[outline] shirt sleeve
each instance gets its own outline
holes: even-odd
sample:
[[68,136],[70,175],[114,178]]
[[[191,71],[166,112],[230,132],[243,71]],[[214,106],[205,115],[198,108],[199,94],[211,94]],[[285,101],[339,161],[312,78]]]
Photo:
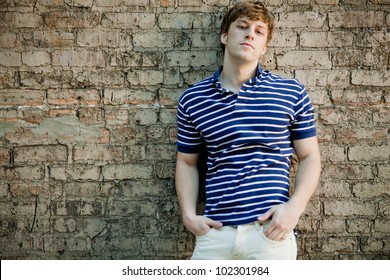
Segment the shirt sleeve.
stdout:
[[199,153],[202,146],[203,141],[201,136],[198,130],[197,131],[194,124],[192,121],[190,115],[186,111],[184,107],[180,101],[179,103],[177,113],[178,130],[177,135],[177,151],[184,153]]
[[316,136],[315,117],[315,113],[314,108],[308,95],[304,87],[300,93],[295,109],[294,119],[292,123],[291,132],[291,139],[296,140],[303,139],[311,137]]

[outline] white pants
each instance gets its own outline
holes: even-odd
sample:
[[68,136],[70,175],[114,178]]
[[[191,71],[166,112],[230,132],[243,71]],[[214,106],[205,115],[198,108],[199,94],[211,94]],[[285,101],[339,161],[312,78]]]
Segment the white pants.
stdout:
[[263,226],[256,222],[251,224],[235,226],[224,226],[219,229],[213,228],[203,236],[196,237],[196,245],[191,259],[196,260],[228,260],[232,259],[249,260],[295,260],[297,256],[297,246],[295,236],[293,230],[284,241],[274,241],[269,239],[264,235],[264,231],[270,223],[266,222]]

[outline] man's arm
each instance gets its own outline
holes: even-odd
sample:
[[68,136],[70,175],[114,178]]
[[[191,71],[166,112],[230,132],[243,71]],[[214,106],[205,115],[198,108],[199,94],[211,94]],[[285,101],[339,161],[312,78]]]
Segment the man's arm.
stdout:
[[296,226],[300,217],[305,210],[306,206],[316,189],[318,183],[321,170],[320,155],[319,149],[317,141],[317,136],[305,139],[293,141],[294,148],[299,162],[295,182],[294,192],[287,203],[275,206],[268,211],[258,219],[260,223],[262,223],[271,218],[271,223],[265,234],[269,239],[276,240],[284,240],[287,236]]
[[199,173],[197,165],[199,157],[199,154],[189,154],[178,152],[177,154],[176,169],[176,189],[179,201],[183,223],[195,236],[200,236],[208,232],[212,226],[218,228],[222,226],[222,224],[205,217],[196,214],[196,209],[199,187]]

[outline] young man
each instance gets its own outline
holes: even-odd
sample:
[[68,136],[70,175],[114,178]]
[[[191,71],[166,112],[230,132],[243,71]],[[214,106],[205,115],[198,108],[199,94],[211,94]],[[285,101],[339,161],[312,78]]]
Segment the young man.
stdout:
[[[274,29],[274,18],[260,2],[254,1],[239,2],[227,12],[222,22],[220,39],[224,50],[223,66],[211,77],[205,79],[185,91],[180,99],[178,107],[178,135],[177,144],[176,187],[180,205],[183,223],[196,237],[196,243],[192,259],[296,259],[297,251],[296,242],[293,230],[317,186],[320,172],[320,158],[314,123],[314,111],[308,96],[302,84],[295,80],[282,78],[262,69],[259,65],[259,59],[266,51]],[[196,209],[199,186],[199,172],[197,166],[202,143],[207,147],[206,201],[204,215],[197,215]],[[289,184],[290,162],[295,151],[299,162],[293,195],[289,198]]]

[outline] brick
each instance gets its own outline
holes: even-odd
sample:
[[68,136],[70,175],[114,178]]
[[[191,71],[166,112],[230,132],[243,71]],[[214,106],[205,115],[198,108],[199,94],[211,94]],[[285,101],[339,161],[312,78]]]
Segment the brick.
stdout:
[[17,41],[16,37],[17,38],[15,33],[0,33],[0,46],[3,48],[14,48],[16,45]]
[[320,109],[318,113],[319,115],[318,117],[320,121],[324,124],[330,124],[334,125],[341,124],[345,124],[347,121],[348,117],[345,111],[346,110],[338,109]]
[[344,220],[339,218],[325,218],[321,223],[321,228],[325,233],[332,234],[336,234],[340,235],[341,234],[345,234],[346,230],[346,224]]
[[175,175],[175,165],[174,163],[170,163],[164,162],[166,163],[160,163],[156,164],[156,174],[157,178],[164,179],[173,178]]
[[22,65],[22,61],[21,54],[17,52],[1,52],[0,55],[0,65],[5,66],[20,66]]
[[378,252],[382,251],[384,244],[382,239],[374,238],[368,238],[367,242],[362,244],[362,252]]
[[373,4],[386,5],[390,4],[390,0],[371,0],[369,1]]
[[70,85],[72,79],[73,73],[67,70],[61,71],[57,69],[52,69],[44,68],[46,69],[41,69],[34,71],[35,70],[25,71],[20,71],[19,73],[20,77],[19,78],[22,84],[26,87],[39,89],[51,87],[57,87],[61,85],[66,85],[66,84]]
[[282,29],[301,28],[320,29],[324,26],[326,19],[327,14],[322,14],[314,12],[291,12],[289,13],[285,13],[281,14],[278,23],[278,27]]
[[91,125],[103,125],[104,123],[104,113],[103,109],[99,108],[90,108],[86,107],[88,108],[81,108],[77,110],[76,114],[81,123]]
[[102,214],[104,210],[104,206],[103,202],[95,199],[88,199],[76,200],[66,199],[68,200],[56,201],[51,202],[50,209],[51,213],[56,216],[73,216],[77,217],[82,216],[96,216]]
[[373,182],[367,182],[363,183],[358,183],[352,186],[352,192],[356,197],[363,198],[371,199],[371,198],[383,196],[390,195],[390,189],[389,189],[387,184],[385,183]]
[[373,225],[372,226],[372,222],[370,219],[366,219],[356,218],[357,219],[352,219],[347,221],[347,232],[351,233],[368,234],[370,233]]
[[390,213],[390,208],[389,199],[382,199],[378,201],[378,216],[383,217],[389,217]]
[[376,212],[375,209],[375,205],[371,202],[362,202],[350,200],[346,201],[341,200],[339,201],[330,201],[324,203],[324,211],[325,215],[330,216],[349,216],[353,215],[366,216],[374,216]]
[[321,5],[338,5],[340,0],[315,0],[315,3]]
[[315,107],[316,105],[325,106],[330,106],[332,103],[331,99],[327,91],[322,89],[323,88],[312,88],[306,87],[306,91],[307,90],[312,103]]
[[220,41],[219,34],[216,32],[204,33],[206,32],[196,32],[196,31],[189,34],[180,34],[178,35],[175,43],[176,49],[180,47],[182,47],[180,48],[191,46],[189,47],[198,48],[219,49],[220,47]]
[[139,237],[133,237],[119,238],[121,239],[115,238],[109,238],[110,235],[106,236],[108,237],[103,236],[101,237],[97,237],[92,240],[91,244],[93,251],[97,252],[116,251],[124,251],[127,253],[132,253],[136,255],[140,254],[141,248],[141,241]]
[[0,165],[4,165],[9,163],[10,161],[10,157],[13,151],[10,149],[5,148],[1,147],[0,150]]
[[130,146],[126,146],[124,149],[124,160],[125,162],[129,162],[142,161],[146,159],[145,145],[132,145]]
[[77,34],[77,44],[82,47],[97,47],[102,46],[109,47],[113,46],[120,47],[124,47],[128,50],[131,50],[132,43],[130,35],[128,33],[118,30],[107,29],[105,30],[99,30],[90,29],[86,30],[79,30]]
[[161,180],[155,181],[141,180],[143,181],[137,180],[128,180],[119,182],[119,186],[118,191],[123,199],[128,200],[141,200],[146,197],[155,198],[167,197],[171,197],[175,195],[174,189],[169,181]]
[[177,120],[176,114],[176,110],[174,109],[164,109],[160,110],[159,120],[163,123],[168,124],[176,124]]
[[87,145],[83,146],[75,146],[72,151],[73,157],[74,162],[81,163],[101,165],[117,162],[123,162],[124,158],[124,151],[122,147],[114,147],[103,145]]
[[229,4],[229,0],[205,0],[204,3],[208,5],[218,6],[223,7],[227,7]]
[[77,228],[77,222],[75,219],[71,218],[57,218],[59,219],[54,219],[54,223],[53,228],[54,226],[54,231],[62,233],[75,233]]
[[67,162],[67,147],[58,145],[59,146],[38,146],[16,147],[14,150],[14,159],[15,163],[20,164],[20,163],[33,164],[43,162]]
[[353,70],[352,73],[352,84],[355,85],[364,85],[383,86],[390,86],[390,71],[386,70],[381,71],[377,70]]
[[159,91],[159,99],[160,105],[165,107],[168,106],[177,106],[178,101],[180,96],[184,90],[183,89],[169,88],[161,88]]
[[147,159],[152,159],[156,161],[175,161],[176,159],[176,146],[174,145],[164,145],[161,144],[157,145],[149,145],[146,147],[146,151]]
[[149,202],[145,201],[115,201],[115,203],[113,203],[108,207],[108,211],[110,216],[128,216],[135,215],[138,217],[154,217],[157,211],[158,206],[154,203]]
[[97,6],[104,7],[113,7],[120,6],[122,4],[123,0],[113,0],[109,1],[105,0],[96,0],[95,3]]
[[139,110],[134,114],[133,119],[138,125],[151,125],[156,124],[158,120],[158,117],[157,113],[155,109],[141,109],[143,110]]
[[[133,34],[133,43],[135,48],[141,48],[139,49],[148,48],[166,48],[171,49],[175,48],[182,46],[189,46],[189,39],[187,34],[174,32],[168,32],[153,31],[145,33],[146,32],[138,33]],[[193,40],[197,42],[199,40]]]
[[73,181],[71,182],[65,182],[60,185],[63,191],[63,194],[67,196],[65,197],[78,198],[82,197],[85,198],[108,197],[111,195],[115,187],[113,183],[109,182],[77,182]]
[[307,67],[315,67],[319,69],[331,69],[331,61],[329,55],[327,51],[290,51],[278,57],[277,60],[278,65],[284,67],[288,66],[304,68]]
[[18,110],[16,109],[12,109],[9,108],[5,109],[0,109],[0,118],[3,123],[8,122],[16,122],[18,121],[20,117],[19,118]]
[[93,3],[93,0],[65,0],[65,4],[67,4],[71,6],[82,7],[91,7]]
[[369,90],[371,89],[352,90],[348,89],[344,90],[338,90],[336,89],[331,92],[333,102],[336,104],[351,105],[359,106],[370,105],[380,105],[383,101],[383,97],[384,93],[380,90]]
[[349,164],[347,165],[339,164],[335,164],[333,165],[328,165],[324,166],[322,172],[321,177],[326,178],[333,178],[332,180],[340,181],[345,180],[369,180],[374,178],[373,169],[369,166]]
[[378,177],[384,179],[390,179],[390,166],[388,165],[379,165],[378,168]]
[[287,0],[288,4],[293,5],[306,5],[310,4],[310,0]]
[[107,28],[133,29],[139,28],[143,30],[151,29],[155,26],[156,20],[155,14],[146,12],[144,13],[104,13],[102,16],[102,25]]
[[318,190],[319,191],[317,191],[320,196],[334,198],[342,198],[351,197],[350,183],[340,182],[326,182],[324,183],[319,185]]
[[356,251],[357,245],[358,243],[356,238],[350,237],[330,237],[325,239],[321,246],[322,252],[325,252],[334,253],[336,247],[337,252],[352,252]]
[[161,71],[157,70],[146,70],[142,71],[131,71],[128,73],[127,80],[132,86],[140,86],[141,84],[146,85],[155,85],[162,84],[163,82],[163,74]]
[[350,11],[337,12],[333,12],[329,13],[329,26],[332,28],[371,28],[382,28],[384,23],[384,12],[380,11],[364,11],[348,10]]
[[377,128],[336,128],[336,140],[341,142],[344,143],[354,144],[358,143],[362,143],[362,141],[369,142],[381,142],[387,139],[387,132],[385,129]]
[[62,190],[59,187],[55,186],[51,186],[46,182],[22,182],[14,181],[9,184],[9,190],[12,195],[13,196],[21,198],[30,198],[35,196],[36,197],[38,196],[42,198],[47,197],[55,196],[59,196],[62,194]]
[[42,66],[49,65],[51,61],[50,55],[48,52],[44,52],[40,51],[41,52],[23,52],[22,55],[22,62],[28,66]]
[[73,72],[75,76],[72,81],[74,85],[83,87],[96,85],[101,86],[105,86],[109,87],[116,86],[125,86],[125,75],[123,71],[119,70],[113,70],[99,69],[93,70],[89,69],[87,70],[83,70],[79,71],[75,70]]
[[196,0],[178,0],[179,4],[179,6],[190,7],[198,7],[202,6],[202,1]]
[[84,66],[95,67],[93,66],[101,67],[105,65],[105,60],[103,52],[99,51],[86,51],[85,49],[77,51],[57,50],[52,53],[53,61],[53,65],[60,66]]
[[350,147],[348,150],[348,159],[351,161],[385,161],[390,159],[390,147],[385,145],[381,146],[360,146]]
[[301,82],[307,87],[314,86],[318,86],[322,87],[326,86],[339,88],[340,87],[347,87],[349,84],[350,76],[349,71],[345,70],[320,70],[314,69],[312,70],[296,70],[296,78]]
[[69,165],[65,166],[54,166],[50,168],[50,178],[57,180],[64,181],[87,180],[99,180],[100,176],[100,170],[98,166],[90,165]]
[[214,64],[217,60],[217,56],[216,52],[211,51],[209,52],[202,52],[198,51],[186,52],[174,51],[172,52],[168,52],[167,55],[168,66],[182,66],[186,65],[195,66],[208,66]]
[[0,198],[2,198],[2,199],[7,197],[8,195],[8,184],[4,183],[6,182],[1,182],[0,185]]
[[113,180],[134,179],[152,179],[153,175],[153,167],[149,164],[119,164],[115,165],[103,166],[103,176],[105,180]]
[[59,30],[53,31],[40,31],[38,30],[33,32],[33,37],[32,42],[33,42],[35,46],[48,47],[46,48],[57,47],[70,47],[74,45],[75,37],[74,33]]
[[47,99],[49,104],[58,105],[78,105],[76,104],[85,105],[97,105],[100,100],[100,93],[96,90],[85,90],[79,89],[81,90],[61,89],[54,89],[56,90],[49,89],[47,92]]
[[162,13],[158,18],[158,24],[161,29],[197,29],[208,28],[212,24],[211,19],[211,15],[207,14],[197,13]]
[[375,232],[377,232],[388,233],[390,230],[390,219],[377,218],[374,222],[374,226]]
[[41,16],[35,13],[14,13],[13,16],[13,20],[12,25],[17,28],[36,28],[40,26],[42,24],[43,20]]
[[83,12],[83,11],[55,11],[47,14],[45,18],[45,23],[50,29],[73,28],[91,28],[97,26],[99,23],[100,17],[100,13],[96,11],[90,11],[92,12],[87,11]]
[[322,145],[320,149],[321,149],[322,161],[341,162],[345,162],[347,157],[346,158],[346,153],[344,147],[336,145],[328,144],[326,145]]
[[[389,124],[390,122],[390,109],[387,107],[382,107],[377,110],[379,111],[375,111],[373,114],[373,121],[378,124]],[[384,97],[387,98],[386,95],[385,93]]]
[[315,48],[332,47],[341,47],[352,46],[354,37],[352,33],[348,32],[302,32],[300,35],[300,46],[307,47]]
[[0,90],[0,107],[1,105],[12,106],[21,106],[25,105],[32,106],[42,105],[44,101],[45,97],[45,95],[44,91],[36,90],[14,90],[2,89],[4,90]]

